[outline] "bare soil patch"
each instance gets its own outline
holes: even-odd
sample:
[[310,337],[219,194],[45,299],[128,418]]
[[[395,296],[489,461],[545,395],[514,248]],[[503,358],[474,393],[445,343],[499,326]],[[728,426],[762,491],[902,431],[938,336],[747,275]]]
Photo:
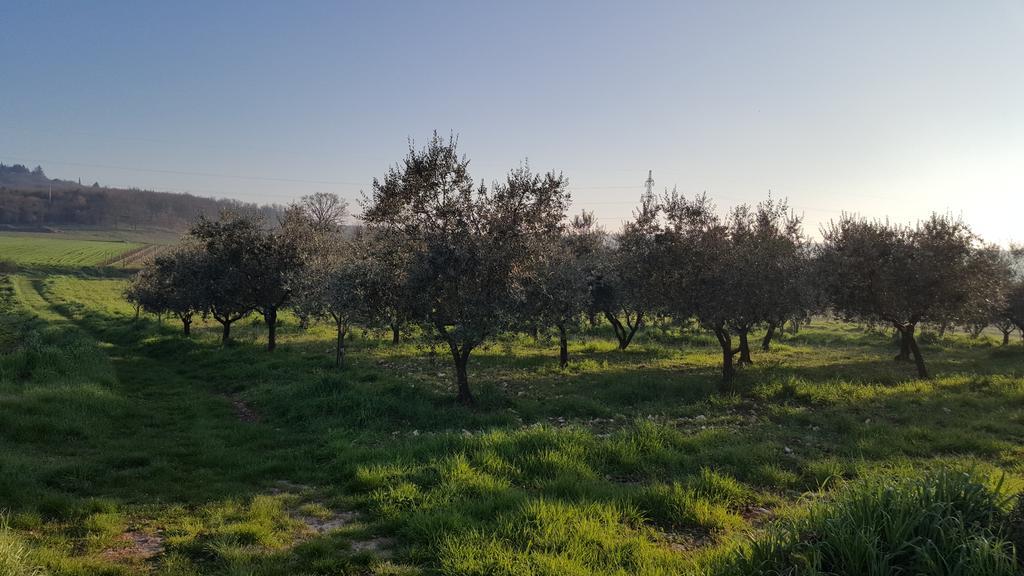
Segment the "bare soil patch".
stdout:
[[320,517],[304,514],[299,514],[295,517],[304,524],[311,533],[317,535],[327,533],[351,524],[357,521],[360,517],[359,513],[351,511],[343,511],[339,512],[332,512],[330,516]]
[[249,404],[237,396],[229,396],[228,398],[232,405],[239,420],[243,422],[252,423],[260,422],[260,418],[257,412],[255,412]]
[[122,534],[119,538],[123,545],[103,551],[101,555],[103,558],[114,562],[127,563],[146,561],[163,553],[164,549],[164,539],[161,535],[132,530]]
[[371,553],[382,558],[390,558],[392,555],[392,549],[395,543],[394,539],[383,537],[376,537],[365,540],[353,541],[351,544],[352,551],[356,553],[367,552]]

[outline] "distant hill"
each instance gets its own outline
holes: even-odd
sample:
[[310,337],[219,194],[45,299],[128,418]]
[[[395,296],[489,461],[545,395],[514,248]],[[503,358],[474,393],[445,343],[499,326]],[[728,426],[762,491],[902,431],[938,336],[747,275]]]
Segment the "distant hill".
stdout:
[[31,168],[18,164],[11,166],[0,164],[0,228],[39,229],[51,226],[103,226],[117,228],[154,228],[177,231],[185,230],[199,215],[215,216],[224,209],[260,213],[270,221],[275,221],[284,208],[276,205],[260,205],[228,199],[217,199],[186,194],[103,187],[96,183],[86,186],[77,182],[48,178],[41,167]]

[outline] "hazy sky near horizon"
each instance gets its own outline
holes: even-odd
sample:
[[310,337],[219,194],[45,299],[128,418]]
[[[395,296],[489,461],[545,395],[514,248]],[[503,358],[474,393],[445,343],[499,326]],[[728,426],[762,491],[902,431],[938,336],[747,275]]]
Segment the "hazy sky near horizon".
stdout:
[[908,223],[935,211],[964,216],[988,241],[1024,241],[1019,222],[1024,204],[1024,1],[701,2],[395,2],[97,2],[15,0],[4,2],[0,40],[0,163],[41,164],[51,177],[280,203],[317,191],[335,192],[352,200],[405,154],[409,137],[423,143],[433,131],[457,133],[475,177],[490,182],[527,158],[535,170],[560,169],[571,181],[575,210],[592,209],[611,230],[630,214],[650,169],[659,189],[675,187],[686,195],[707,191],[720,207],[761,200],[770,190],[804,214],[809,232],[844,210]]

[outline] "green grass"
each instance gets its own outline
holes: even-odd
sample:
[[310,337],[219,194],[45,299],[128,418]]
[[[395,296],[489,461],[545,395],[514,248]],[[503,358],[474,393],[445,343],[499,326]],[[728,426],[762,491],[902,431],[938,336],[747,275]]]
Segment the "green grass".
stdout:
[[[149,317],[133,321],[134,310],[119,298],[124,280],[69,269],[67,274],[22,273],[0,281],[0,343],[10,349],[0,357],[0,508],[6,510],[9,528],[0,535],[19,546],[19,563],[61,574],[732,574],[741,559],[762,559],[749,542],[778,551],[768,569],[793,567],[804,552],[826,558],[824,546],[809,551],[797,545],[834,529],[833,550],[847,550],[873,534],[853,512],[882,503],[896,518],[921,523],[910,496],[888,497],[885,486],[915,487],[948,469],[973,471],[972,486],[1004,474],[1003,494],[1020,492],[1024,476],[1024,345],[1001,349],[993,339],[950,336],[923,348],[936,379],[914,381],[912,366],[894,363],[891,341],[850,325],[819,321],[778,343],[740,372],[734,395],[717,393],[717,350],[706,336],[669,327],[651,328],[623,353],[605,326],[590,331],[572,343],[570,368],[558,370],[556,343],[512,336],[474,354],[470,376],[481,404],[472,410],[455,404],[447,355],[417,340],[392,346],[386,337],[359,333],[351,339],[351,366],[340,372],[332,367],[330,330],[322,325],[303,332],[286,316],[278,352],[263,352],[264,327],[250,318],[238,324],[236,345],[219,347],[216,325],[199,324],[191,341],[178,336],[179,325]],[[941,550],[962,551],[966,562],[1004,562],[1006,534],[994,520],[1008,514],[1002,503],[984,527],[960,530]],[[138,542],[160,542],[153,557],[137,553]],[[835,568],[822,560],[793,574]],[[239,418],[239,405],[256,417]]]
[[118,240],[107,241],[63,238],[40,234],[20,234],[6,233],[0,235],[0,260],[8,261],[20,266],[94,266],[102,264],[128,251],[143,246],[143,244]]
[[965,472],[942,471],[920,479],[889,481],[874,480],[858,482],[840,494],[813,505],[806,516],[781,524],[755,540],[725,565],[723,572],[743,576],[787,573],[812,575],[837,574],[927,574],[1012,576],[1019,573],[1014,543],[1006,539],[1012,535],[1009,522],[1020,519],[1008,516],[1010,499],[1003,496],[999,483],[993,486]]

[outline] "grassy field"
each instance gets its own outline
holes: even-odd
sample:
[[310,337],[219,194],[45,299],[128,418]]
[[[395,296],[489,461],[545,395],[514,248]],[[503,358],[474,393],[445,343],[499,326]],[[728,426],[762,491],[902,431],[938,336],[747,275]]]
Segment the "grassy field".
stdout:
[[59,237],[52,234],[0,233],[0,259],[22,266],[28,265],[59,266],[94,266],[112,262],[120,255],[145,246],[141,243],[118,240],[99,240]]
[[[472,410],[455,404],[447,355],[417,340],[393,346],[385,336],[359,332],[351,339],[351,365],[341,372],[332,368],[332,338],[326,326],[302,331],[287,317],[276,353],[262,351],[263,326],[245,319],[234,346],[219,347],[215,326],[199,326],[191,341],[180,336],[178,325],[146,317],[138,321],[119,295],[125,279],[75,274],[19,273],[0,280],[0,498],[0,561],[14,567],[4,574],[31,574],[36,567],[55,574],[764,574],[797,558],[813,558],[822,574],[837,564],[858,575],[879,564],[835,557],[864,535],[850,528],[896,519],[903,532],[886,533],[894,559],[912,557],[921,574],[1019,574],[1003,542],[1005,518],[1024,482],[1024,345],[1001,348],[993,338],[922,337],[935,379],[913,380],[911,366],[892,362],[892,340],[859,327],[820,320],[785,338],[739,373],[735,394],[717,393],[717,346],[704,334],[667,326],[649,327],[626,352],[617,351],[611,332],[600,326],[575,340],[569,369],[557,369],[557,343],[510,336],[474,355],[470,374],[481,404]],[[906,542],[954,540],[946,568],[934,566],[935,552]]]

